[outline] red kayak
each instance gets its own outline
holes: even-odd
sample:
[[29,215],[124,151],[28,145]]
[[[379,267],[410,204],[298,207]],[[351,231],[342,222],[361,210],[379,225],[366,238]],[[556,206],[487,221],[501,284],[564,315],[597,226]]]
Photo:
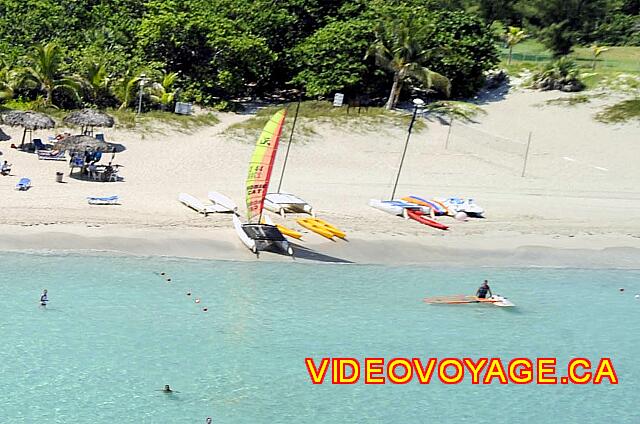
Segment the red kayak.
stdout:
[[436,221],[429,219],[425,218],[422,211],[418,211],[406,209],[408,217],[420,223],[439,229],[443,230],[447,230],[448,226],[442,224]]

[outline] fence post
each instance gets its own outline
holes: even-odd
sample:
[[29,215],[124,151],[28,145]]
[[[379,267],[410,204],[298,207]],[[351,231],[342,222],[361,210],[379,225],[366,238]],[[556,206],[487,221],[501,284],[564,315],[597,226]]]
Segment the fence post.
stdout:
[[451,117],[450,124],[449,122],[449,127],[445,143],[445,150],[449,149],[448,148],[448,147],[450,136],[452,130],[452,126],[454,121],[454,117]]
[[527,163],[529,152],[531,141],[532,136],[532,132],[530,131],[529,133],[527,145],[524,159],[522,172],[521,177],[524,177],[525,175]]

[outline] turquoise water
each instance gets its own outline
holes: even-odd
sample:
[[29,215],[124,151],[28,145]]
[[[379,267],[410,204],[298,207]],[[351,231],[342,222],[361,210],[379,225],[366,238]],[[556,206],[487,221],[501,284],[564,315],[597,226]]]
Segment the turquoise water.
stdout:
[[[0,423],[204,423],[207,416],[215,423],[501,423],[528,422],[563,423],[640,422],[640,349],[638,327],[640,312],[640,272],[613,270],[535,269],[436,269],[432,268],[197,261],[86,256],[0,254]],[[562,364],[572,356],[611,357],[621,384],[548,386],[500,384],[474,386],[467,382],[447,387],[441,383],[373,386],[361,383],[349,386],[311,385],[304,363],[306,356],[393,357],[526,357],[557,356]],[[518,306],[514,311],[485,306],[435,306],[422,303],[424,296],[472,292],[484,277],[489,278],[495,291],[509,296]],[[50,304],[44,311],[37,303],[42,288],[49,289]],[[168,395],[156,390],[169,383],[178,393]],[[166,272],[173,282],[167,283],[157,273]]]

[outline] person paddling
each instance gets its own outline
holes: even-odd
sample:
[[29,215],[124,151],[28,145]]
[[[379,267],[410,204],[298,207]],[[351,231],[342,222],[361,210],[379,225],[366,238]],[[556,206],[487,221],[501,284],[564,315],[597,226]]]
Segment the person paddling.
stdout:
[[489,294],[489,297],[493,296],[493,295],[490,288],[488,284],[488,280],[484,280],[484,281],[477,291],[476,296],[478,298],[484,299],[487,298],[487,294]]
[[42,294],[40,298],[40,305],[46,307],[47,301],[48,303],[47,289],[44,289]]

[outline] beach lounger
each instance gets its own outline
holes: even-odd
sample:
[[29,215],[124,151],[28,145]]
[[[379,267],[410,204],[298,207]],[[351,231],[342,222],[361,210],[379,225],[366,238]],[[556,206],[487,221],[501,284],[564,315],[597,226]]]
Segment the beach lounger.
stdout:
[[36,151],[43,150],[48,150],[47,146],[44,144],[43,143],[41,139],[33,139],[33,144]]
[[17,184],[16,185],[16,190],[23,191],[24,191],[28,190],[31,186],[31,180],[28,178],[21,178]]
[[91,205],[115,205],[119,204],[119,196],[115,195],[114,196],[104,197],[87,197],[88,203]]
[[63,151],[43,151],[39,150],[37,151],[38,159],[41,160],[47,160],[66,161],[65,152]]

